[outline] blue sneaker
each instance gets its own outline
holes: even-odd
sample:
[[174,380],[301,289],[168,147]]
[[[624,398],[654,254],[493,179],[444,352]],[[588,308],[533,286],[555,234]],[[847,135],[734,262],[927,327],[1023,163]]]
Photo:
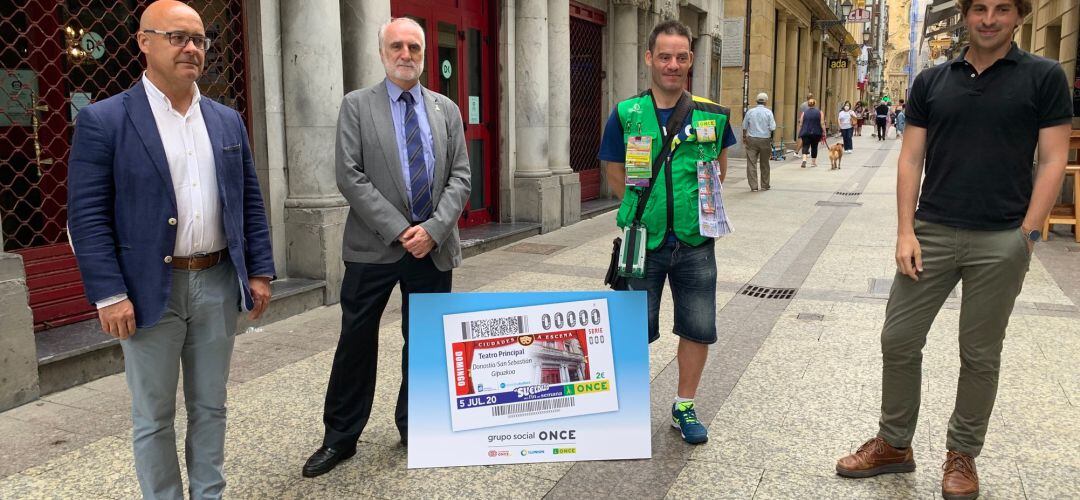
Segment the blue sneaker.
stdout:
[[706,427],[697,419],[693,401],[675,403],[672,408],[672,426],[680,430],[682,437],[687,443],[694,444],[700,444],[708,441],[708,432]]

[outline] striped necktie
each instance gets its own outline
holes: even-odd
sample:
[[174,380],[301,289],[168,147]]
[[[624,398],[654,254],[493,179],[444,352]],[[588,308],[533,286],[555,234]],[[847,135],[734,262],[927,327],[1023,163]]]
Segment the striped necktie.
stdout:
[[411,192],[411,212],[414,222],[421,222],[427,220],[432,214],[431,182],[426,167],[418,120],[415,110],[415,103],[413,95],[404,91],[398,99],[405,103],[404,126],[404,131],[406,139],[406,154],[409,172],[409,184]]

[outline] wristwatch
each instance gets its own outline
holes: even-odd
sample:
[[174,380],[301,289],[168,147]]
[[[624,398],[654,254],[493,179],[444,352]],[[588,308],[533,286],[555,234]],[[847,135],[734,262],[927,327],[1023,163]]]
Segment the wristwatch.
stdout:
[[1030,242],[1038,242],[1041,237],[1041,230],[1035,229],[1029,231],[1022,229],[1022,230]]

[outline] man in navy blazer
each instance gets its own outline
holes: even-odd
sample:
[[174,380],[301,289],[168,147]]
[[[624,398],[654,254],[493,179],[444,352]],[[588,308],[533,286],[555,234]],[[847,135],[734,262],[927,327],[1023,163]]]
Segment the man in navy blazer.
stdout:
[[182,363],[188,421],[186,458],[191,498],[220,498],[224,489],[223,462],[226,386],[238,313],[242,308],[256,320],[270,301],[270,281],[275,275],[268,227],[243,119],[236,111],[200,95],[197,85],[209,41],[198,13],[180,2],[161,0],[150,5],[142,14],[137,41],[148,63],[140,81],[126,91],[86,107],[78,113],[69,164],[68,227],[88,299],[97,306],[103,330],[121,341],[132,405],[135,468],[145,498],[184,498],[174,433],[175,395]]

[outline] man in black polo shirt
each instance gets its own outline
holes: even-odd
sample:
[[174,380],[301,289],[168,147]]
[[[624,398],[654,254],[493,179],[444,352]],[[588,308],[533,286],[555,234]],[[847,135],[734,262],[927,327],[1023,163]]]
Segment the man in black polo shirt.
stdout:
[[[881,415],[878,435],[836,464],[837,474],[849,477],[867,477],[890,472],[911,472],[915,467],[911,448],[920,402],[922,349],[929,329],[939,309],[958,281],[964,281],[959,330],[961,366],[955,405],[948,427],[942,493],[946,499],[967,499],[979,496],[974,458],[981,450],[996,395],[1002,345],[1009,317],[1027,271],[1034,242],[1060,188],[1066,160],[1072,114],[1068,83],[1057,62],[1025,53],[1010,42],[1015,30],[1031,8],[1030,0],[958,0],[970,38],[970,46],[956,59],[918,74],[907,103],[907,126],[898,164],[898,230],[896,260],[899,268],[893,283],[881,337],[883,362]],[[1037,145],[1039,166],[1033,182],[1031,165]],[[919,190],[925,158],[925,180]]]

